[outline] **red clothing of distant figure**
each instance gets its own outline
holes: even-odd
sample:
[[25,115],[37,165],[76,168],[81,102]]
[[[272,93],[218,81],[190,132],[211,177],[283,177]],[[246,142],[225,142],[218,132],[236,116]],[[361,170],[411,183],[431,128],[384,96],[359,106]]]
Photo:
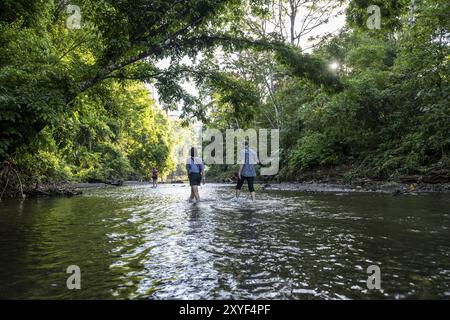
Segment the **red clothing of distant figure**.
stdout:
[[157,179],[158,175],[158,170],[157,169],[153,169],[152,172],[152,177],[153,179]]

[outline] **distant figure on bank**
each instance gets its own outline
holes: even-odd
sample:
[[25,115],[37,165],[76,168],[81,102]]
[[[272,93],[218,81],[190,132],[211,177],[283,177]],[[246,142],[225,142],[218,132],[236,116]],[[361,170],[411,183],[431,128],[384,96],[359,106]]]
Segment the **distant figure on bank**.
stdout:
[[152,170],[152,175],[153,187],[157,187],[158,171],[154,166]]
[[236,188],[236,198],[239,198],[241,189],[243,185],[245,180],[247,180],[248,188],[250,193],[253,201],[255,201],[254,180],[256,176],[256,164],[259,164],[260,162],[257,155],[255,151],[249,148],[249,144],[247,140],[244,143],[244,148],[240,151],[239,162],[240,166],[238,174],[238,180]]
[[195,199],[198,203],[200,200],[200,198],[198,190],[198,186],[200,186],[204,172],[204,165],[202,159],[198,157],[196,148],[192,147],[190,152],[190,156],[187,160],[186,164],[186,168],[191,188],[191,194],[189,200],[190,203]]

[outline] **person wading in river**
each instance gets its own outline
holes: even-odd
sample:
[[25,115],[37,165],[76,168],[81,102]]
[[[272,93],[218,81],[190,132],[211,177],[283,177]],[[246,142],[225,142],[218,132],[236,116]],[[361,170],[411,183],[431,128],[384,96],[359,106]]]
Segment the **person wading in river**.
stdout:
[[243,185],[245,180],[247,180],[248,188],[251,195],[253,201],[255,201],[254,178],[256,175],[256,164],[259,164],[260,162],[257,155],[255,151],[249,148],[249,144],[247,140],[244,143],[244,148],[241,150],[239,160],[240,166],[238,174],[238,180],[236,188],[236,198],[239,198],[241,189]]
[[154,166],[152,170],[152,175],[153,187],[157,187],[158,171]]
[[191,188],[191,194],[189,200],[190,203],[195,199],[198,203],[200,200],[199,192],[197,187],[200,186],[204,172],[204,165],[202,159],[197,156],[197,151],[193,146],[190,153],[190,157],[187,159],[186,168],[188,175]]

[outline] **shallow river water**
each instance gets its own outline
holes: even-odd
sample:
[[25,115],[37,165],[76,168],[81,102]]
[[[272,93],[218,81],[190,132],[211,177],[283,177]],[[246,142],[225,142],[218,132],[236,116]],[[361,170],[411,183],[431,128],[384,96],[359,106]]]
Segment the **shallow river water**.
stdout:
[[[196,205],[188,203],[189,187],[185,185],[161,185],[155,189],[145,185],[86,190],[83,195],[70,198],[3,200],[0,204],[0,299],[285,299],[383,299],[429,298],[450,299],[450,195],[393,196],[376,194],[310,194],[294,192],[269,191],[258,193],[258,201],[253,204],[244,192],[241,202],[232,201],[233,187],[224,185],[210,184],[200,187],[204,202]],[[81,271],[81,290],[67,290],[66,281],[70,274],[65,272],[70,265],[78,265]],[[377,265],[381,272],[381,290],[368,290],[367,285],[367,267]]]

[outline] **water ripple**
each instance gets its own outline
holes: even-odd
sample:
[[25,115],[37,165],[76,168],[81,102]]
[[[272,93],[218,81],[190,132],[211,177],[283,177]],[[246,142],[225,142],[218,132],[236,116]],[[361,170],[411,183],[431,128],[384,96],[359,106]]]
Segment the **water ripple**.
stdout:
[[[448,231],[450,223],[449,201],[441,197],[397,198],[380,195],[314,195],[281,192],[259,193],[257,202],[253,203],[246,194],[240,201],[233,200],[233,189],[224,185],[209,185],[201,187],[202,203],[194,205],[186,201],[189,191],[186,185],[163,185],[157,188],[143,185],[129,187],[92,190],[79,197],[25,203],[19,210],[28,214],[17,215],[18,205],[12,202],[0,216],[0,258],[8,258],[9,264],[0,264],[0,281],[3,295],[9,298],[31,298],[35,297],[62,298],[193,299],[287,299],[448,298],[450,290],[450,237]],[[83,291],[65,291],[65,268],[71,264],[78,264],[83,272]],[[383,291],[367,290],[367,267],[374,264],[381,267]]]

